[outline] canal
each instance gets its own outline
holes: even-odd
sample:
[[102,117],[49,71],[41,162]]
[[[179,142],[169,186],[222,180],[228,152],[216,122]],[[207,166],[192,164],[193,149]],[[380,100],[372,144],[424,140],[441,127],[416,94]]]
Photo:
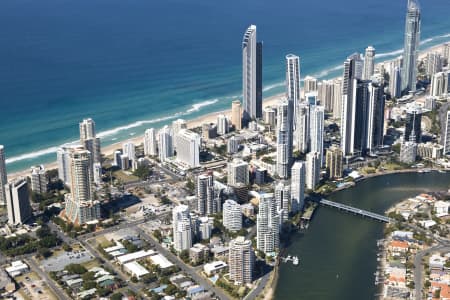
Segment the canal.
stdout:
[[[377,251],[376,240],[383,238],[383,230],[384,224],[368,219],[346,213],[333,208],[319,206],[309,227],[305,232],[297,233],[291,238],[291,242],[287,249],[287,254],[296,255],[301,259],[298,267],[289,263],[281,264],[275,295],[275,299],[340,300],[350,300],[373,299],[379,290],[374,284],[374,273],[377,267]],[[361,182],[355,187],[337,192],[327,199],[382,214],[394,204],[404,199],[420,193],[447,190],[450,185],[450,174],[443,174],[435,172],[426,174],[410,173],[388,175],[371,178]]]

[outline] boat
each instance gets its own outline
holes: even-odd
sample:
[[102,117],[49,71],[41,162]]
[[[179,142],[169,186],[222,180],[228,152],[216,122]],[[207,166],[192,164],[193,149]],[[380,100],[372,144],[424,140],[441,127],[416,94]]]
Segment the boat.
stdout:
[[293,259],[293,265],[298,265],[299,263],[299,258],[296,256],[294,256]]

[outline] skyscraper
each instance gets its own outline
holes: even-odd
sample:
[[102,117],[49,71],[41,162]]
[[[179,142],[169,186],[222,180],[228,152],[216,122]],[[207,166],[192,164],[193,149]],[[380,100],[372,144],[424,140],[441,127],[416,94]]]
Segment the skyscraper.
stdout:
[[431,81],[430,96],[437,97],[439,97],[448,92],[447,90],[448,86],[448,73],[444,72],[439,72],[432,75]]
[[318,83],[317,78],[310,76],[306,76],[304,80],[304,93],[316,92],[318,89]]
[[41,166],[33,166],[31,169],[31,188],[33,192],[41,194],[46,193],[48,190],[48,180],[45,169],[43,165],[39,165]]
[[324,124],[324,117],[325,115],[323,106],[317,106],[315,105],[310,107],[310,151],[319,153],[319,165],[321,166],[323,163],[323,146]]
[[228,118],[223,114],[222,114],[217,117],[217,124],[216,122],[217,130],[217,134],[222,135],[228,133]]
[[384,95],[384,85],[381,80],[377,81],[372,81],[369,85],[369,105],[368,109],[367,130],[367,148],[369,153],[373,153],[376,149],[383,145],[384,125],[384,110],[385,106]]
[[324,106],[326,112],[333,112],[334,102],[335,97],[334,96],[334,81],[330,80],[324,80],[318,84],[318,98],[322,106]]
[[342,78],[338,78],[333,81],[333,106],[332,110],[334,119],[341,119],[342,109]]
[[136,147],[134,143],[132,142],[127,142],[122,145],[122,154],[128,157],[130,161],[134,161],[136,158]]
[[443,142],[444,150],[444,154],[446,154],[450,152],[450,111],[447,111],[445,127],[444,129]]
[[87,150],[91,153],[90,163],[92,170],[94,163],[101,163],[101,147],[100,138],[96,137],[95,123],[92,118],[88,118],[79,123],[80,139],[80,144]]
[[231,122],[234,126],[236,130],[241,130],[242,128],[242,111],[241,104],[239,100],[235,100],[232,102],[231,117]]
[[280,219],[280,217],[276,208],[276,202],[272,194],[260,194],[259,209],[257,217],[257,249],[265,253],[271,253],[277,251],[279,248]]
[[216,213],[219,209],[218,207],[219,203],[216,202],[215,194],[214,189],[214,180],[212,172],[207,172],[209,173],[199,175],[197,178],[196,192],[197,200],[197,210],[200,215],[208,215]]
[[98,201],[94,200],[93,179],[93,171],[90,165],[91,158],[90,157],[90,152],[86,150],[72,149],[69,155],[70,164],[71,193],[66,195],[65,204],[66,202],[65,215],[70,221],[81,225],[94,220],[100,218],[100,205]]
[[6,200],[8,215],[8,223],[12,225],[17,225],[25,223],[32,215],[32,211],[29,200],[28,185],[27,180],[23,178],[20,178],[5,185]]
[[246,240],[243,236],[240,236],[235,239],[230,241],[229,258],[229,264],[230,280],[235,282],[235,284],[244,284],[251,283],[253,279],[253,273],[254,265],[255,261],[254,252],[252,248],[252,244],[250,240]]
[[314,190],[319,182],[320,178],[320,164],[319,153],[317,152],[309,152],[306,156],[306,187],[309,189]]
[[280,101],[278,108],[277,125],[277,174],[282,178],[286,179],[290,177],[290,169],[292,164],[293,144],[293,124],[292,120],[293,116],[293,103],[292,99],[285,99]]
[[6,203],[5,185],[7,184],[6,162],[4,150],[4,146],[0,144],[0,205],[4,206]]
[[360,79],[360,70],[362,65],[362,61],[359,53],[355,53],[348,57],[344,64],[344,68],[342,86],[342,102],[341,125],[341,148],[345,156],[353,155],[354,151],[354,133],[356,118],[356,88],[358,79]]
[[175,156],[174,155],[173,140],[173,136],[172,131],[170,127],[166,125],[161,129],[159,130],[158,134],[158,138],[159,146],[158,144],[159,154],[159,158],[161,162],[164,162],[167,158]]
[[356,93],[354,96],[354,113],[355,111],[354,124],[351,133],[352,133],[353,145],[353,155],[366,155],[368,135],[369,103],[370,98],[369,91],[369,87],[370,81],[366,81],[358,80],[356,87]]
[[251,25],[246,31],[243,38],[242,45],[243,67],[243,105],[244,103],[243,119],[247,122],[255,118],[262,118],[262,43],[257,43],[257,31],[255,25]]
[[79,123],[80,139],[81,143],[82,142],[88,139],[94,138],[96,137],[95,126],[95,122],[90,118],[86,119],[83,120],[83,121]]
[[370,46],[365,50],[364,63],[363,75],[362,79],[365,80],[370,80],[372,76],[374,73],[374,66],[375,52],[375,48],[371,46]]
[[414,91],[416,90],[417,72],[418,48],[419,48],[420,37],[421,17],[420,8],[417,0],[408,0],[408,4],[405,25],[404,47],[402,77],[402,92]]
[[282,222],[286,222],[288,220],[290,209],[290,204],[289,206],[291,196],[290,195],[290,186],[284,182],[283,181],[279,181],[275,186],[275,188],[274,192],[277,212],[280,216]]
[[419,105],[414,102],[407,109],[406,123],[405,125],[404,142],[409,141],[417,143],[420,143],[422,134],[421,129],[422,109]]
[[177,161],[185,165],[189,168],[195,168],[200,166],[199,156],[200,150],[200,136],[196,133],[190,130],[186,129],[181,129],[175,137],[177,142],[177,152],[176,157]]
[[291,211],[295,213],[302,210],[304,206],[304,195],[306,180],[305,175],[306,177],[306,167],[304,161],[298,161],[293,164],[292,168],[291,185]]
[[304,153],[308,151],[309,147],[309,143],[310,137],[309,138],[310,130],[310,126],[309,105],[305,102],[303,102],[298,105],[297,110],[296,130],[295,128],[293,139],[297,150]]
[[173,236],[174,246],[175,250],[179,252],[183,250],[187,250],[192,247],[192,227],[190,213],[188,205],[178,205],[173,210],[173,218],[172,222],[173,228]]
[[435,52],[431,52],[427,54],[426,72],[428,76],[431,76],[438,72],[441,72],[443,67],[443,59],[440,53]]
[[70,158],[70,153],[76,150],[82,150],[85,148],[79,145],[77,146],[64,146],[58,149],[57,152],[58,175],[58,177],[65,185],[70,186],[71,186],[72,181],[71,183]]
[[293,119],[294,123],[293,128],[296,129],[297,113],[298,106],[300,103],[300,57],[293,54],[288,54],[286,57],[286,98],[293,100],[294,112]]
[[156,156],[158,152],[157,151],[157,147],[156,132],[154,128],[150,128],[145,131],[143,144],[144,142],[144,155],[149,156]]
[[235,186],[239,184],[240,183],[246,185],[250,184],[249,183],[249,174],[248,163],[242,160],[238,159],[234,159],[233,161],[228,163],[227,166],[227,174],[228,172],[227,181],[228,185]]
[[332,179],[341,178],[343,173],[343,162],[342,151],[338,148],[334,146],[328,148],[326,154],[326,166],[329,178]]
[[235,232],[239,231],[242,227],[242,217],[241,206],[236,202],[233,200],[229,199],[224,202],[223,207],[223,225],[227,230]]

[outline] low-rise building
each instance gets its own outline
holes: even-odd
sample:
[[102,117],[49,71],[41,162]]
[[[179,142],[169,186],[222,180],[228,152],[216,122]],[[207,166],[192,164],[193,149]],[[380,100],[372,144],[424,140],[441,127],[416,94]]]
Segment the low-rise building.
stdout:
[[131,261],[133,262],[125,263],[123,266],[125,271],[127,272],[138,279],[147,274],[149,274],[149,271],[136,261]]
[[408,242],[404,241],[392,240],[389,245],[389,250],[391,251],[395,254],[402,254],[407,252],[409,247],[408,244]]
[[434,204],[434,210],[436,214],[437,217],[440,217],[447,216],[449,212],[450,202],[446,201],[436,201]]
[[150,260],[153,264],[158,266],[162,269],[166,269],[171,267],[175,265],[169,261],[166,257],[161,254],[157,254],[155,255],[151,255],[149,258]]
[[152,250],[142,250],[135,252],[116,257],[117,262],[122,265],[129,262],[134,261],[148,257],[156,254],[156,252]]
[[225,262],[221,261],[213,261],[215,262],[208,263],[204,265],[204,271],[206,275],[211,276],[218,273],[223,271],[223,270],[227,269],[228,265]]
[[12,277],[15,277],[25,273],[29,271],[29,266],[20,260],[19,260],[17,261],[12,262],[10,267],[5,268],[6,272]]
[[189,256],[192,262],[196,263],[206,260],[209,256],[209,248],[206,246],[202,244],[197,243],[192,246],[189,251]]

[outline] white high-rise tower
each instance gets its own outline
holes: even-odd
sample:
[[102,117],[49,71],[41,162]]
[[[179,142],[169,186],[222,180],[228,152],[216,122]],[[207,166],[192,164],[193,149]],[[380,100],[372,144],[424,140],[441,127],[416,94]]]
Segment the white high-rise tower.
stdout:
[[370,46],[365,50],[364,63],[363,75],[362,79],[365,80],[370,80],[372,76],[374,73],[374,66],[375,52],[375,48],[371,46]]
[[255,25],[251,25],[246,31],[243,38],[242,45],[243,69],[243,119],[248,121],[254,118],[262,118],[262,43],[257,43],[257,30]]
[[403,64],[401,80],[403,92],[416,91],[417,69],[418,52],[420,39],[421,15],[419,4],[417,0],[408,0],[408,4],[405,25],[404,49],[403,60]]
[[310,113],[310,151],[319,153],[319,166],[322,166],[323,162],[323,146],[324,124],[324,118],[325,114],[323,106],[311,106]]
[[157,154],[157,146],[156,133],[154,128],[150,128],[145,131],[144,138],[144,155],[149,156],[156,156]]
[[286,57],[286,95],[287,99],[291,99],[293,101],[294,111],[294,116],[293,118],[294,124],[293,128],[296,129],[297,113],[298,106],[300,102],[300,57],[293,54],[288,54]]
[[280,101],[278,108],[277,125],[277,173],[280,177],[285,179],[289,178],[290,174],[290,170],[292,162],[293,146],[293,124],[292,120],[293,116],[293,101],[290,99],[287,100],[285,99]]
[[291,210],[295,213],[303,209],[304,205],[304,198],[306,178],[305,179],[306,173],[306,166],[305,162],[301,161],[296,161],[292,167],[291,184]]
[[4,150],[4,146],[0,145],[0,205],[6,205],[6,201],[5,186],[7,183],[6,161],[5,156]]

